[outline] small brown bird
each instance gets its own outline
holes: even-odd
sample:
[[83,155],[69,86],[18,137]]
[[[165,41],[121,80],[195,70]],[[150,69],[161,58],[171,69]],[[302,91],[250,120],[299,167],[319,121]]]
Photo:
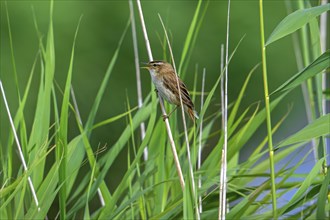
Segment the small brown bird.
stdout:
[[[170,116],[180,105],[180,100],[179,93],[176,76],[175,72],[171,64],[164,61],[152,61],[147,63],[147,67],[142,67],[148,69],[151,75],[152,80],[155,86],[157,91],[161,97],[171,104],[176,105],[176,108],[170,113],[166,116],[163,116],[164,120]],[[196,111],[194,109],[194,105],[191,99],[188,91],[185,85],[180,78],[178,78],[179,82],[180,89],[182,101],[185,110],[193,121],[199,118]]]

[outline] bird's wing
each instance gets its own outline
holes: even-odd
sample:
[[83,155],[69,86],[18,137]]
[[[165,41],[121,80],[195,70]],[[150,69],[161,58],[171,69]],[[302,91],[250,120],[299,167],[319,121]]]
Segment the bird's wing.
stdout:
[[[185,106],[186,104],[188,108],[193,109],[194,109],[194,105],[192,101],[191,100],[190,95],[187,89],[187,88],[180,78],[178,78],[180,87],[182,101]],[[163,78],[164,82],[164,86],[172,92],[176,97],[180,97],[179,96],[177,88],[177,84],[176,77],[171,76],[171,77],[164,76]],[[180,101],[179,102],[180,104]]]

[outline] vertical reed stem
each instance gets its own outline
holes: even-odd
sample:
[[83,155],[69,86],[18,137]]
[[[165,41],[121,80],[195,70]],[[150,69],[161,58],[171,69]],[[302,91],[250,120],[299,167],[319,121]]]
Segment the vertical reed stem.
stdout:
[[[198,155],[198,159],[197,170],[200,170],[202,161],[202,142],[203,124],[203,115],[201,115],[200,118],[200,122],[199,139]],[[205,77],[206,70],[204,67],[203,72],[202,82],[201,97],[201,110],[200,110],[201,112],[203,107],[204,101],[204,95]],[[199,212],[202,213],[202,198],[200,194],[199,199]],[[202,186],[202,182],[201,175],[200,173],[198,180],[198,186],[199,190]]]
[[[175,163],[179,178],[182,190],[184,190],[185,183],[184,180],[181,167],[178,156],[176,150],[175,144],[172,133],[170,128],[169,121],[166,117],[165,119],[165,123],[168,136]],[[147,52],[148,52],[149,60],[152,61],[153,59],[152,53],[148,36],[144,20],[144,18],[141,5],[140,0],[137,0],[137,4],[141,22],[142,29],[144,36],[146,44]],[[162,97],[159,94],[158,96],[162,112],[163,115],[167,115],[165,109]]]
[[[132,0],[129,0],[130,16],[131,22],[132,34],[134,53],[136,73],[137,91],[138,103],[138,107],[141,108],[143,104],[142,90],[141,85],[140,68],[139,61],[138,48],[136,32],[136,28],[134,15],[134,11],[133,4]],[[144,139],[145,135],[145,124],[143,121],[140,125],[141,139]],[[149,148],[145,147],[144,152],[144,161],[147,161],[148,159],[148,149]]]
[[273,218],[277,220],[277,208],[276,193],[275,176],[274,155],[273,145],[272,138],[271,113],[270,115],[269,93],[268,90],[267,69],[266,58],[266,49],[265,45],[264,28],[263,6],[263,0],[259,0],[260,18],[260,28],[261,42],[261,46],[262,52],[261,50],[262,58],[262,68],[263,76],[264,92],[266,115],[266,116],[268,139],[269,156],[270,168],[271,186],[272,202]]

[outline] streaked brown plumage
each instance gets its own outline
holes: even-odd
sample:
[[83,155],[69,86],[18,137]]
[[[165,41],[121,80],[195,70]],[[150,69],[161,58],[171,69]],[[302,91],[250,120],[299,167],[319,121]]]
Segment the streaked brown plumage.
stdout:
[[[158,92],[161,96],[163,98],[168,102],[177,106],[181,106],[180,105],[179,91],[177,85],[177,81],[174,69],[173,69],[172,65],[164,61],[152,61],[147,64],[146,69],[148,69],[151,75],[152,80]],[[189,115],[192,120],[198,119],[198,115],[194,109],[194,105],[191,99],[187,88],[179,77],[179,83],[181,94],[182,102],[185,110]]]

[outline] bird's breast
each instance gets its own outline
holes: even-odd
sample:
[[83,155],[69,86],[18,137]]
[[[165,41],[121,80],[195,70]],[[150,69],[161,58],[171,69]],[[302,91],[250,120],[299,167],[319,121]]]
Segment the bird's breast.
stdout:
[[156,88],[160,96],[168,102],[175,105],[179,105],[178,99],[177,98],[173,92],[172,94],[172,91],[166,88],[161,77],[159,77],[151,73],[152,81]]

